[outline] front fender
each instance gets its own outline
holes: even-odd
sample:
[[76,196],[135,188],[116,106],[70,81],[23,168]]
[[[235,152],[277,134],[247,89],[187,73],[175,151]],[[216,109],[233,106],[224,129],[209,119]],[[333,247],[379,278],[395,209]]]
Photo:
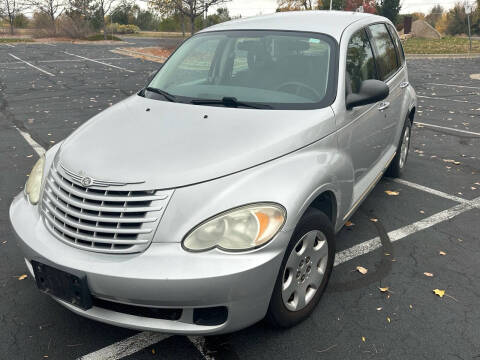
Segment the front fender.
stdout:
[[282,231],[291,231],[313,200],[324,191],[329,191],[333,192],[338,202],[336,207],[339,213],[351,202],[353,187],[351,181],[353,172],[348,167],[349,162],[342,153],[338,151],[336,135],[332,134],[325,138],[304,148],[277,159],[229,176],[191,186],[176,189],[165,212],[154,237],[154,242],[180,242],[191,229],[212,216],[227,210],[250,203],[265,202],[273,202],[281,204],[287,211],[287,219]]

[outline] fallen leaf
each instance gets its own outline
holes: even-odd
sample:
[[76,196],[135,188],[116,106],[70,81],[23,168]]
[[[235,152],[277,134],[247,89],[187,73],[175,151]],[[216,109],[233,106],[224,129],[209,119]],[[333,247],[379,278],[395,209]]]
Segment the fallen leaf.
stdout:
[[428,272],[424,272],[424,275],[428,277],[433,277],[434,276],[433,273]]
[[25,274],[24,274],[20,276],[19,275],[18,280],[23,280],[29,276]]
[[368,272],[368,269],[365,268],[361,266],[357,266],[356,269],[359,272],[364,275]]
[[378,222],[378,219],[374,218],[370,218],[370,221],[374,222]]
[[366,339],[363,335],[362,338],[362,342],[366,342]]
[[445,295],[445,290],[435,289],[432,291],[441,298]]
[[395,191],[386,190],[385,193],[390,196],[398,196],[399,194],[399,192]]
[[382,292],[387,292],[389,289],[389,287],[379,287],[379,290]]
[[449,159],[443,159],[444,162],[448,163],[452,163],[456,165],[462,164],[460,162],[455,160]]
[[388,323],[392,322],[390,321],[392,320],[388,317],[386,318]]
[[439,251],[439,255],[445,256],[447,253],[443,251]]
[[345,226],[350,227],[355,225],[353,222],[349,221],[348,220],[345,224]]

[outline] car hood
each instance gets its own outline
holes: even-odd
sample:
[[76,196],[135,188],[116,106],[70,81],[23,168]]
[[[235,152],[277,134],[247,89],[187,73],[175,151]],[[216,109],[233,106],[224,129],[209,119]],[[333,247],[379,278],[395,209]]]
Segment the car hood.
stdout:
[[330,107],[316,110],[265,110],[203,106],[154,100],[134,95],[100,113],[78,129],[65,140],[56,156],[56,162],[73,172],[101,180],[128,183],[142,183],[142,187],[150,189],[168,189],[198,183],[231,174],[282,156],[314,142],[334,131],[333,111]]

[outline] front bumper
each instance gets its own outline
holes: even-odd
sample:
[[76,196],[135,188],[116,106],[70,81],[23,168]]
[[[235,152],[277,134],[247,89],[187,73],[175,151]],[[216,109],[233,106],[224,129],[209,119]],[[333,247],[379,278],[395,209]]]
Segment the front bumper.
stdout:
[[[291,236],[291,232],[280,232],[273,241],[262,248],[246,253],[225,253],[215,249],[204,253],[190,253],[182,249],[181,243],[152,243],[145,252],[134,254],[103,254],[77,249],[61,242],[54,238],[45,227],[36,207],[30,205],[20,193],[14,200],[10,208],[10,219],[27,262],[34,260],[67,271],[71,270],[85,273],[90,291],[95,298],[106,301],[143,307],[168,309],[170,308],[181,309],[181,315],[178,320],[161,319],[130,314],[96,306],[86,311],[56,299],[60,303],[75,312],[89,318],[114,325],[136,329],[183,334],[218,334],[234,331],[248,326],[260,320],[265,316],[286,246]],[[229,313],[225,321],[220,324],[210,325],[200,325],[195,323],[193,314],[196,308],[226,307]]]

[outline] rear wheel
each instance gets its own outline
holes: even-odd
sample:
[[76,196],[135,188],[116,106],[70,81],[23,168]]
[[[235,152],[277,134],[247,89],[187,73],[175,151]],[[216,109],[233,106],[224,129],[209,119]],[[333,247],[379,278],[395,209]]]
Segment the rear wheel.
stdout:
[[386,175],[393,178],[397,178],[400,177],[405,168],[408,156],[408,152],[410,147],[411,135],[411,123],[409,118],[407,118],[404,125],[401,138],[397,150],[396,154],[389,167],[386,172]]
[[267,314],[267,318],[272,325],[280,327],[290,327],[306,319],[313,311],[325,290],[332,270],[335,253],[335,244],[333,227],[327,216],[321,211],[311,208],[304,215],[299,222],[293,234],[285,254],[276,282]]

